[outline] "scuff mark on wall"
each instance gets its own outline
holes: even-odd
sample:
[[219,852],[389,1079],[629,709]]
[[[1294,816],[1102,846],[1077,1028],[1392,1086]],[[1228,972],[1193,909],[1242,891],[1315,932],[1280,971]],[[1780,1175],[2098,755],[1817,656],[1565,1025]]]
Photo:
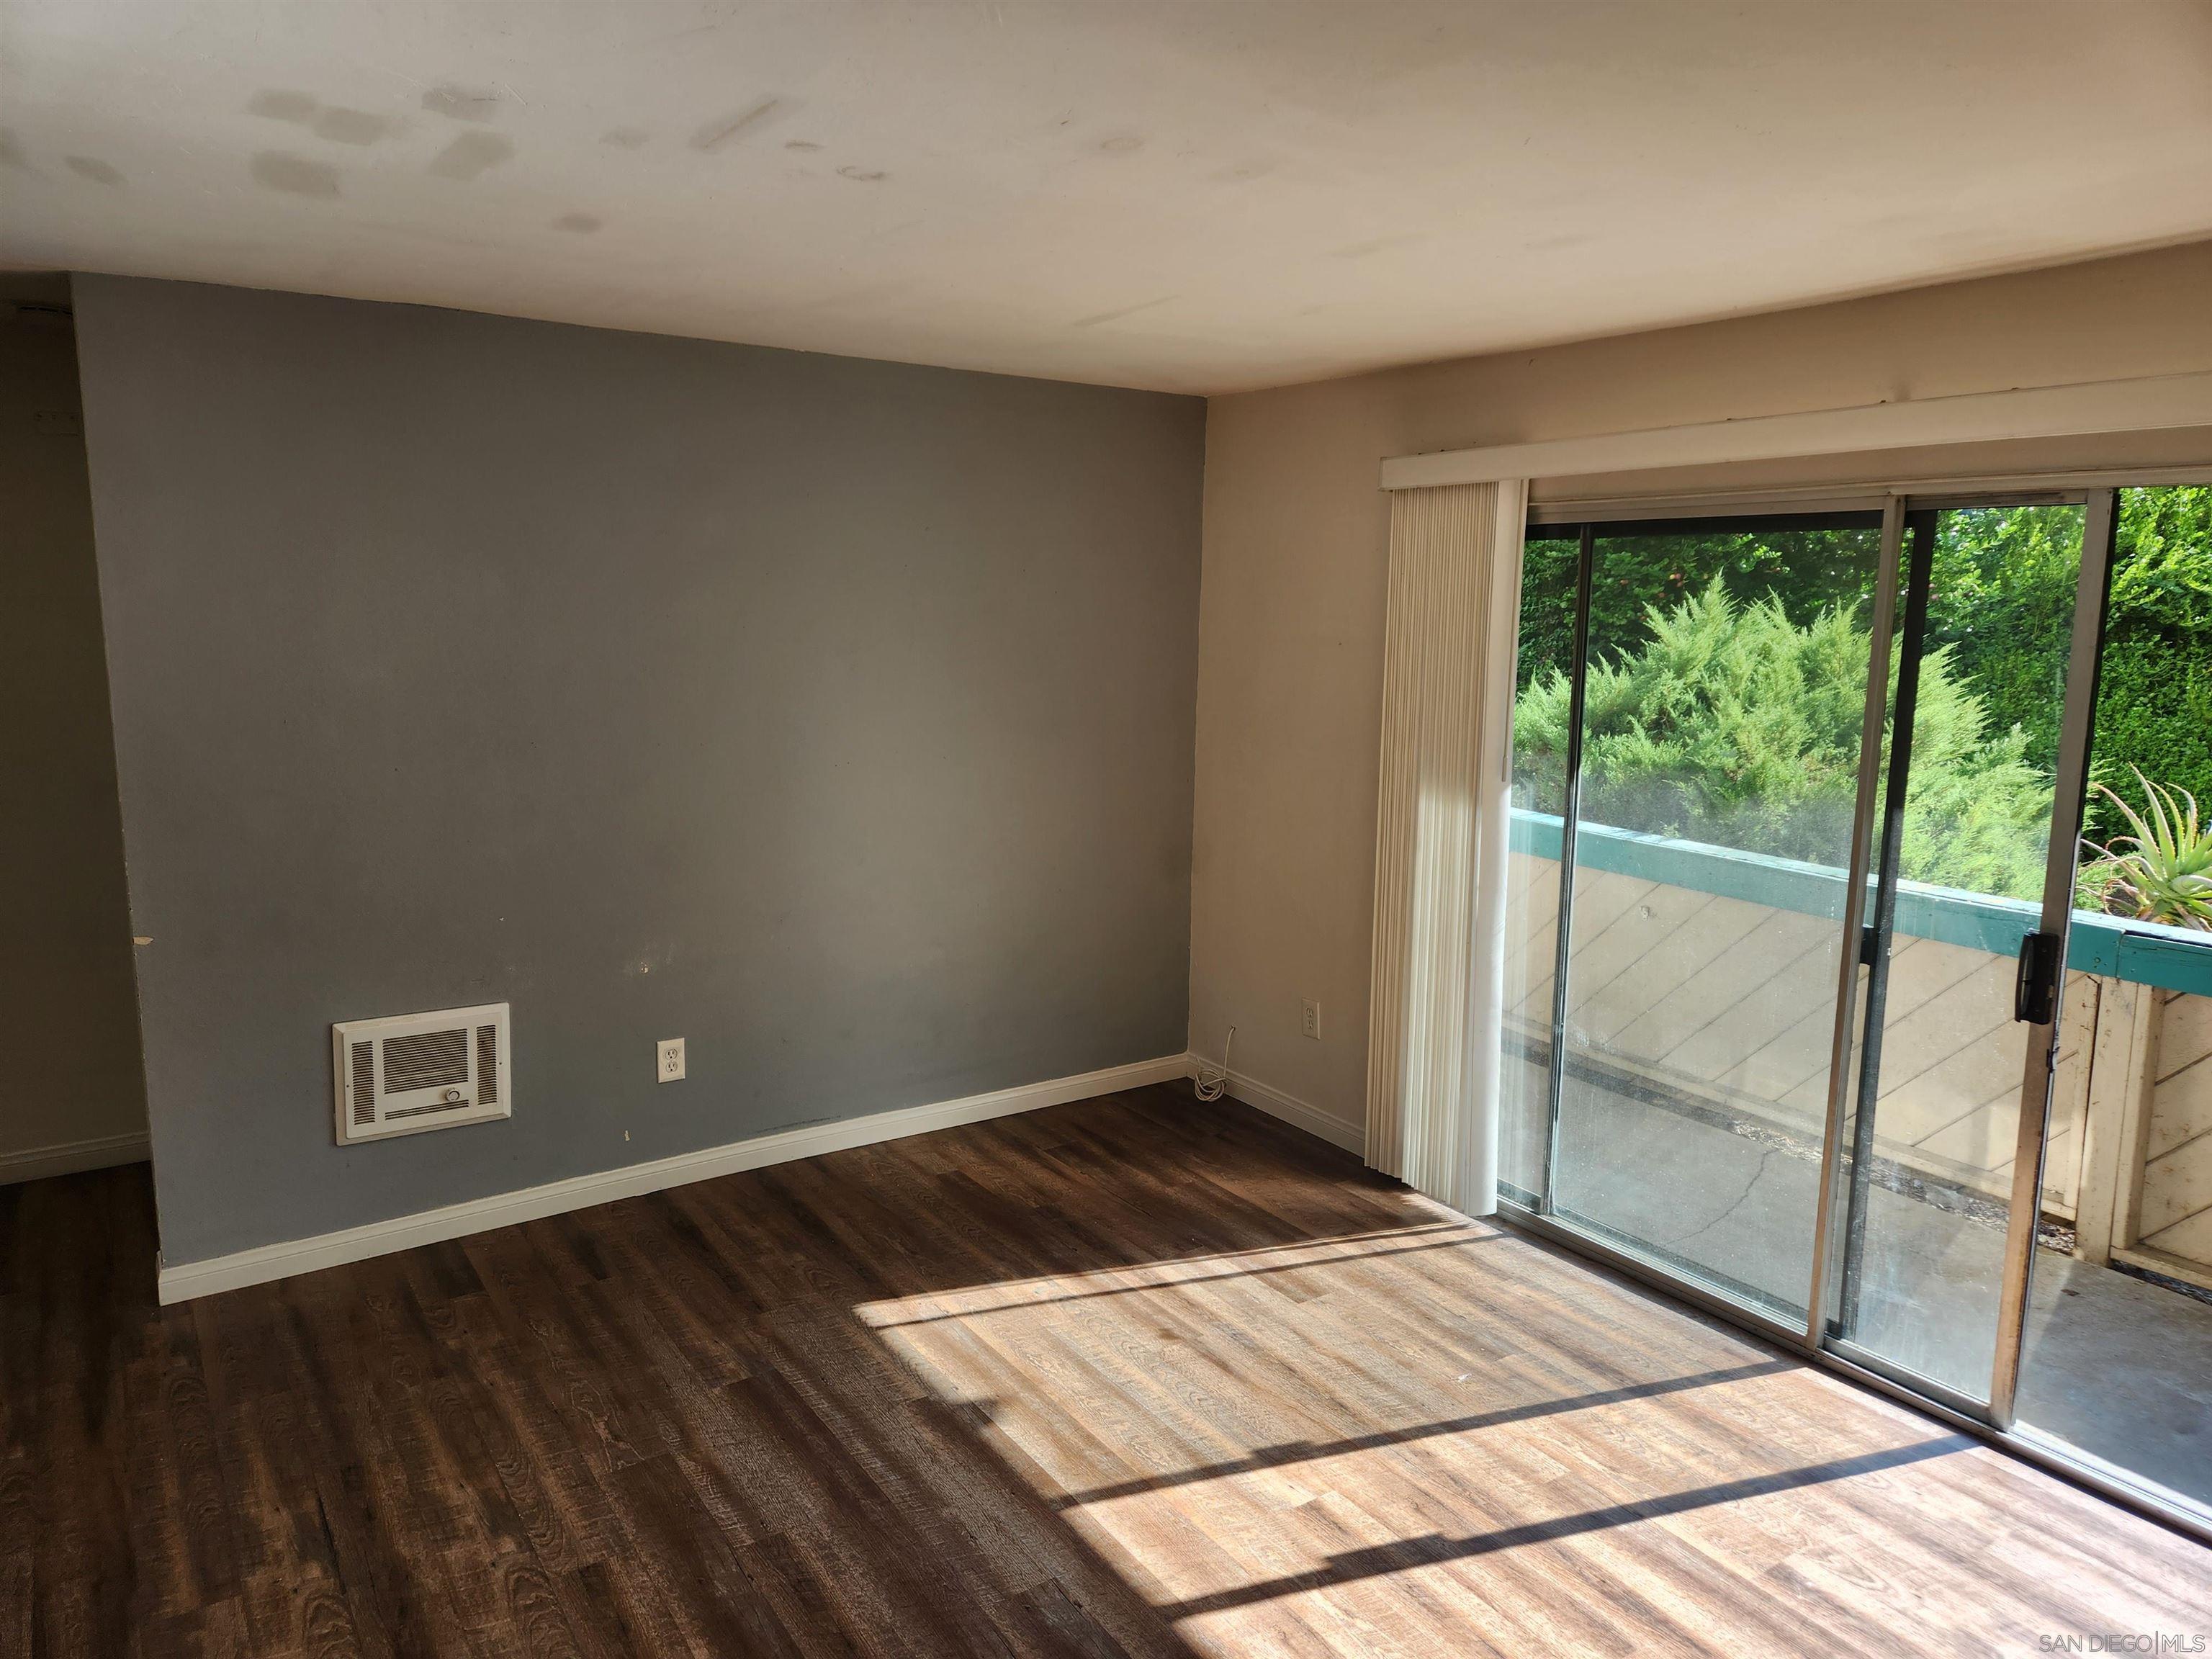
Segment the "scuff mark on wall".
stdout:
[[1089,328],[1130,316],[1170,302],[1178,296],[1170,295],[1127,307],[1096,314],[1078,319],[1068,325],[1072,328]]
[[268,88],[256,94],[246,105],[248,112],[262,118],[302,125],[313,119],[319,107],[319,100],[313,95],[298,90],[284,88]]
[[676,944],[671,942],[651,945],[637,957],[623,963],[623,971],[625,975],[633,977],[650,975],[655,969],[665,970],[672,964],[677,953]]
[[124,176],[117,168],[100,158],[72,155],[64,157],[65,166],[83,178],[110,187],[119,187],[125,184]]
[[399,123],[373,112],[343,106],[324,106],[314,95],[291,88],[264,88],[247,101],[246,111],[254,116],[309,128],[318,137],[331,142],[362,146],[375,143],[398,128]]
[[421,102],[424,110],[454,119],[472,122],[488,122],[496,116],[501,98],[498,91],[442,84],[426,91]]
[[512,159],[515,150],[512,141],[498,134],[471,131],[455,138],[429,163],[428,171],[434,175],[464,182],[471,181],[483,173]]
[[328,164],[283,152],[264,151],[254,155],[249,166],[252,179],[268,189],[301,195],[332,198],[339,194],[340,179],[337,170]]
[[765,120],[782,106],[782,100],[769,96],[735,116],[706,124],[696,131],[690,141],[690,148],[702,153],[714,153],[746,131]]

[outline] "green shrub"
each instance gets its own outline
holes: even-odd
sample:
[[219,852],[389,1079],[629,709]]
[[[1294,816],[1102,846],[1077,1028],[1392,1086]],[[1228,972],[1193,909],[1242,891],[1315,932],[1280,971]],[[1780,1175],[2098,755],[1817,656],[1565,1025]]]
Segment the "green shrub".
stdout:
[[2212,635],[2212,485],[2123,490],[2111,600],[2111,625],[2148,625],[2177,637]]
[[[1832,605],[1799,625],[1776,596],[1740,605],[1717,575],[1701,591],[1668,607],[1648,606],[1642,644],[1589,665],[1581,810],[1586,821],[1833,866],[1844,862],[1855,799],[1869,640],[1854,605]],[[1955,672],[1949,647],[1923,659],[1901,867],[1908,878],[2031,899],[2040,891],[2051,793],[2050,780],[2027,761],[2027,737],[2015,728],[1990,735],[1985,707]],[[1564,771],[1571,687],[1556,668],[1522,693],[1516,709],[1516,779],[1524,799],[1556,799]]]
[[[2139,809],[2149,805],[2131,777],[2136,769],[2212,800],[2212,486],[2122,490],[2092,756],[2094,775]],[[2064,646],[2075,610],[2079,512],[2045,507],[1946,514],[1935,561],[1929,629],[1930,641],[1951,646],[1957,667],[1984,698],[1996,728],[2017,723],[2027,736],[2030,763],[2054,769],[2063,690]],[[2115,800],[2093,793],[2087,829],[2100,841],[2125,828]]]
[[2093,798],[2088,830],[2100,841],[2126,828],[2121,805],[2147,811],[2151,804],[2135,773],[2212,801],[2212,486],[2124,490],[2092,755],[2094,775],[2115,793]]
[[[1873,574],[1869,531],[1832,528],[1601,538],[1590,616],[1592,729],[1585,808],[1603,799],[1616,822],[1756,849],[1838,863],[1850,805],[1860,712],[1834,688],[1863,686],[1866,635],[1855,623]],[[2049,505],[1946,513],[1935,553],[1915,784],[1903,864],[1907,876],[2028,898],[2037,896],[2075,595],[2081,512]],[[2212,802],[2212,486],[2123,490],[2092,754],[2092,776],[2118,795],[2092,793],[2085,832],[2100,843],[2128,830],[2119,804],[2148,809],[2135,772]],[[1523,802],[1559,811],[1574,602],[1576,544],[1531,537],[1524,576],[1518,690],[1531,750],[1520,773]],[[1718,640],[1712,595],[1717,580],[1727,594],[1761,596],[1740,610],[1743,641]]]
[[[2139,630],[2108,641],[2103,657],[2093,751],[2093,776],[2139,811],[2149,805],[2133,773],[2188,791],[2200,801],[2212,801],[2212,638],[2191,651],[2188,644]],[[2125,828],[2113,799],[2094,795],[2087,832],[2100,841]]]
[[[1610,653],[1640,635],[1650,607],[1669,607],[1697,594],[1717,574],[1738,594],[1772,593],[1800,625],[1834,605],[1858,601],[1871,592],[1879,544],[1878,529],[1826,527],[1808,529],[1713,530],[1599,537],[1591,599],[1589,639],[1594,650]],[[1578,545],[1539,531],[1530,532],[1524,557],[1518,666],[1518,690],[1570,664],[1572,647]]]
[[2078,507],[2044,505],[1955,512],[1942,515],[1932,569],[1926,642],[1949,649],[1956,671],[1971,682],[1985,705],[1993,729],[2021,728],[2031,764],[2055,772],[2078,574],[2083,514]]

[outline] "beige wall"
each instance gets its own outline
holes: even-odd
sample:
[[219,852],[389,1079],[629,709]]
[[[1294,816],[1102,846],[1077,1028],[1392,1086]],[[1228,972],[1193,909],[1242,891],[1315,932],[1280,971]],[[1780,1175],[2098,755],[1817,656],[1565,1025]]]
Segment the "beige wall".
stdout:
[[[141,1156],[145,1119],[116,786],[83,441],[74,428],[80,408],[73,335],[64,315],[18,310],[0,293],[0,1181]],[[65,298],[58,283],[41,299]]]
[[[1387,520],[1376,472],[1385,456],[2017,386],[2212,368],[2212,243],[2185,248],[1782,313],[1213,399],[1208,415],[1200,628],[1191,1006],[1193,1048],[1218,1057],[1224,1027],[1236,1024],[1237,1071],[1347,1123],[1363,1117]],[[2068,459],[2099,462],[2212,460],[2212,433],[2084,442]],[[2029,458],[2008,445],[1895,462],[1900,473],[1936,465],[2008,471]],[[1321,1040],[1300,1036],[1300,1003],[1322,1003]]]

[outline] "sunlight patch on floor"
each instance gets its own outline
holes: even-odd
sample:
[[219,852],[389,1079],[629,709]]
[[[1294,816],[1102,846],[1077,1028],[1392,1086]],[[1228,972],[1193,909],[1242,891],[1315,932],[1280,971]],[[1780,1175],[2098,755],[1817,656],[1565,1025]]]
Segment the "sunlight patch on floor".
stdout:
[[[1872,1409],[1849,1453],[1791,1421],[1790,1391],[1833,1387],[1793,1360],[1686,1322],[1680,1343],[1649,1344],[1650,1306],[1607,1279],[1582,1275],[1577,1308],[1561,1307],[1556,1261],[1501,1228],[1442,1213],[1420,1225],[1063,1275],[1032,1277],[861,1304],[854,1311],[923,1387],[969,1417],[977,1434],[1096,1551],[1204,1650],[1264,1651],[1297,1620],[1340,1622],[1373,1650],[1427,1653],[1480,1627],[1574,1651],[1603,1632],[1510,1588],[1529,1574],[1576,1573],[1581,1562],[1633,1577],[1637,1551],[1696,1552],[1706,1510],[1726,1505],[1731,1537],[1806,1490],[1874,1480],[1965,1444],[1886,1406]],[[1778,1521],[1776,1561],[1803,1544],[1793,1524]]]

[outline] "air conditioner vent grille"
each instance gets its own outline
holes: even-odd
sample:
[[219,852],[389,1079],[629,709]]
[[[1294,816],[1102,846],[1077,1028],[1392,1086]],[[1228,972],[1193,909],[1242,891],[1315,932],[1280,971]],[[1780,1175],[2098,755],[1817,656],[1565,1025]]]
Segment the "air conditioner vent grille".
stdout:
[[477,1102],[486,1104],[496,1103],[500,1098],[499,1080],[499,1037],[501,1027],[488,1024],[477,1026]]
[[352,1122],[356,1128],[372,1127],[376,1120],[376,1108],[374,1064],[374,1045],[368,1042],[356,1042],[349,1045],[351,1079]]
[[434,1101],[410,1107],[388,1109],[382,1114],[383,1121],[387,1122],[425,1116],[432,1115],[471,1110],[474,1103],[465,1098],[455,1102]]
[[464,1027],[387,1038],[383,1046],[385,1091],[397,1093],[431,1087],[461,1087],[469,1081],[468,1030]]
[[341,1145],[506,1117],[512,1112],[509,1009],[500,1004],[380,1019],[342,1023],[333,1027],[333,1060],[337,1135]]

